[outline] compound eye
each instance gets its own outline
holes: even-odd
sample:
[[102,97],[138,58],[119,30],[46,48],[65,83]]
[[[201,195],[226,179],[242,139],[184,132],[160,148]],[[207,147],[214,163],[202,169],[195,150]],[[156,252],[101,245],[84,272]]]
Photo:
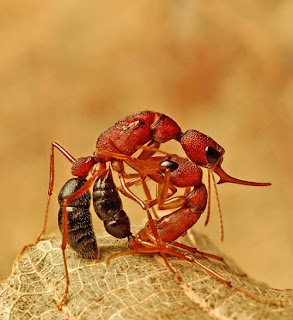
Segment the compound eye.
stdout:
[[207,148],[206,146],[206,157],[209,164],[213,164],[218,161],[221,156],[221,153],[217,151],[217,150],[212,147],[208,146]]
[[160,165],[167,168],[172,172],[176,170],[179,166],[179,164],[173,161],[169,160],[165,160],[161,162]]

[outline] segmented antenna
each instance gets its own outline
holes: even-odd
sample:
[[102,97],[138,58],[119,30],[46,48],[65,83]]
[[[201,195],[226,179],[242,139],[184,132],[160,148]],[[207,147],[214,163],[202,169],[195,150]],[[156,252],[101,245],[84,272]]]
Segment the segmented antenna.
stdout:
[[205,222],[205,226],[207,226],[208,222],[209,222],[211,205],[211,181],[210,177],[211,173],[211,169],[208,169],[208,195],[207,212],[207,216]]
[[216,183],[214,175],[212,169],[211,171],[211,175],[212,177],[215,190],[216,197],[217,201],[219,217],[220,222],[221,234],[221,239],[222,243],[224,239],[224,231],[223,222],[222,211],[221,209],[219,197],[217,189],[217,183]]

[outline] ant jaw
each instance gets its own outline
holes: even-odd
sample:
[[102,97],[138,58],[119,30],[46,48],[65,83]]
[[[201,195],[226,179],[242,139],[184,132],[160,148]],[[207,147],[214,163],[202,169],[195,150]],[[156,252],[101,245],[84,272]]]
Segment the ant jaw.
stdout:
[[239,179],[232,177],[225,172],[222,168],[222,167],[218,165],[214,167],[213,170],[220,178],[220,180],[216,183],[219,184],[226,183],[226,182],[238,184],[253,186],[269,186],[272,184],[270,183],[264,183],[248,181]]

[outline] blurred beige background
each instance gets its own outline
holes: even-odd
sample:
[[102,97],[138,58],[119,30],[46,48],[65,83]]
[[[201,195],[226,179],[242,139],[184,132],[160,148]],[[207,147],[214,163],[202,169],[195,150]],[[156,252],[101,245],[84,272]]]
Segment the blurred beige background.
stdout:
[[[9,275],[14,258],[23,246],[34,241],[41,228],[47,195],[50,141],[59,141],[76,157],[92,154],[95,141],[99,134],[122,117],[144,109],[149,109],[165,113],[177,121],[183,130],[194,128],[211,136],[227,150],[222,168],[235,177],[273,183],[270,188],[257,188],[233,185],[220,185],[219,190],[224,217],[225,241],[221,244],[216,205],[214,201],[210,226],[203,228],[205,217],[194,227],[204,230],[226,254],[230,255],[248,274],[277,288],[293,288],[293,216],[292,212],[293,158],[292,138],[293,118],[293,48],[292,1],[207,1],[86,1],[21,1],[1,1],[0,2],[0,163],[1,173],[0,276]],[[57,152],[55,194],[70,176],[70,164]],[[147,219],[139,207],[124,198],[124,206],[134,224]],[[58,232],[56,196],[52,198],[48,232]],[[164,150],[184,155],[178,144],[172,142],[163,146]],[[102,231],[102,223],[94,216],[96,231]]]

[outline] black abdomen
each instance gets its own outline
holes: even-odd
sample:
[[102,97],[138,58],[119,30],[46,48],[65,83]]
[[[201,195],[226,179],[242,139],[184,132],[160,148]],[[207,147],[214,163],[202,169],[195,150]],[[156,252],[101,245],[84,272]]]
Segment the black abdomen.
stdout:
[[112,174],[110,168],[104,172],[104,174],[97,178],[94,184],[93,189],[93,203],[95,211],[99,217],[104,223],[105,228],[107,232],[117,238],[122,238],[127,237],[131,235],[130,228],[130,222],[128,216],[122,208],[122,202],[115,185],[113,179]]
[[[91,215],[89,209],[91,197],[89,190],[81,196],[73,200],[66,209],[68,214],[68,236],[67,243],[78,253],[84,258],[89,259],[97,259],[99,256],[99,252],[95,236],[93,229]],[[58,196],[58,200],[60,207],[58,215],[58,220],[59,228],[62,234],[63,212],[63,200],[65,199],[81,188],[87,180],[78,178],[69,179],[62,188]]]

